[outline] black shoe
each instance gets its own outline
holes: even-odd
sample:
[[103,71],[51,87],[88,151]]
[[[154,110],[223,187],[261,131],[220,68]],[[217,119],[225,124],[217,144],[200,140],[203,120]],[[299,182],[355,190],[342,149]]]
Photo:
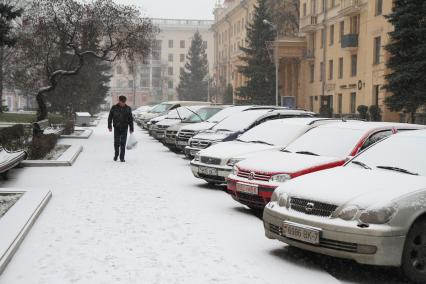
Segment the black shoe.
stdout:
[[118,157],[115,156],[113,159],[115,161],[117,161]]
[[119,161],[121,161],[123,163],[126,161],[124,159]]

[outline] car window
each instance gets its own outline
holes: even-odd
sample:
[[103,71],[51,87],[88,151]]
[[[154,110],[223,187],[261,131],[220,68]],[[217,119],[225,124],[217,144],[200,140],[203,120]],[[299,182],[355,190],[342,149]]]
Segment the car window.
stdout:
[[328,127],[330,126],[323,127],[319,126],[306,133],[289,145],[286,149],[291,152],[309,152],[321,156],[345,158],[350,155],[352,151],[365,133],[364,130],[340,127]]
[[162,113],[168,110],[172,105],[173,104],[160,104],[156,106],[149,112],[156,113]]
[[426,174],[426,155],[425,138],[416,136],[411,136],[399,135],[397,134],[374,145],[358,156],[347,165],[353,165],[353,162],[357,161],[362,163],[374,170],[381,170],[376,167],[395,167],[425,176]]
[[369,137],[366,140],[360,149],[360,151],[361,151],[369,147],[379,141],[391,135],[392,135],[392,130],[387,130],[385,131],[381,131],[373,134]]
[[263,115],[270,111],[271,110],[253,110],[251,111],[246,111],[235,114],[228,117],[213,127],[213,130],[241,131],[244,130],[249,127],[254,123]]
[[183,122],[188,123],[197,123],[203,121],[205,121],[220,111],[221,111],[221,108],[202,108],[200,109],[190,116]]

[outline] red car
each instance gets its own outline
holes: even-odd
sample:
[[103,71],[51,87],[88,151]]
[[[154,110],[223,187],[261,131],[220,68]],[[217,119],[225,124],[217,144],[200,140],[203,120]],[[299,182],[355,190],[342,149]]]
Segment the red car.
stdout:
[[277,187],[288,180],[307,174],[343,165],[347,159],[357,154],[364,149],[390,135],[399,131],[421,129],[425,126],[409,124],[374,122],[351,121],[334,123],[319,126],[311,130],[280,151],[266,152],[256,155],[237,163],[227,181],[227,190],[235,200],[253,209],[262,209],[269,202],[273,192]]

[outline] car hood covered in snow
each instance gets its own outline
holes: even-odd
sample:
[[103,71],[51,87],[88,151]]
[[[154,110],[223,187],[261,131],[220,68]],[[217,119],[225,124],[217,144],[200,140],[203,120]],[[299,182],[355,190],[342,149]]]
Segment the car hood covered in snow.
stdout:
[[395,201],[400,200],[411,195],[420,190],[426,189],[426,177],[420,176],[416,176],[384,170],[368,170],[356,167],[352,166],[340,167],[311,174],[292,180],[284,184],[277,189],[280,192],[287,192],[290,197],[295,197],[332,204],[339,206],[346,205],[356,205],[363,209],[379,204],[388,204]]
[[185,130],[190,130],[198,132],[198,131],[202,131],[207,130],[211,128],[216,124],[214,123],[205,121],[205,122],[196,123],[187,125],[181,128]]
[[170,126],[175,125],[181,123],[181,120],[179,119],[164,119],[157,124],[159,126]]
[[296,173],[301,171],[336,163],[342,161],[342,159],[334,157],[315,156],[291,153],[270,151],[256,155],[237,164],[238,168],[250,171],[258,172],[268,174],[287,173],[289,174]]
[[168,130],[173,131],[178,131],[182,128],[190,124],[191,123],[185,123],[182,122],[175,124],[169,127]]
[[227,131],[221,131],[207,130],[205,131],[200,133],[194,136],[193,139],[197,139],[213,141],[222,141],[226,139],[231,136],[236,134],[235,132]]
[[204,156],[217,158],[224,159],[231,158],[248,153],[262,151],[274,148],[274,146],[258,143],[251,143],[236,141],[230,141],[228,142],[224,142],[216,144],[199,152],[201,156]]

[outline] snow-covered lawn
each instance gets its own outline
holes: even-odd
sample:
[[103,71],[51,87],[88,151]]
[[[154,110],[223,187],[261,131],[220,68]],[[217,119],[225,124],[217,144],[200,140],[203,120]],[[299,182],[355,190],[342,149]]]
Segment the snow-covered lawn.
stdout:
[[64,140],[66,144],[83,144],[84,151],[73,167],[43,168],[27,168],[14,170],[10,176],[10,180],[2,183],[0,187],[33,188],[49,188],[53,194],[53,198],[39,218],[0,279],[1,284],[32,283],[209,283],[340,283],[341,281],[371,283],[381,282],[400,283],[394,270],[372,268],[309,253],[286,247],[282,243],[265,239],[261,220],[221,191],[209,187],[193,177],[188,165],[189,161],[169,151],[137,127],[135,132],[139,142],[137,149],[128,152],[125,164],[112,161],[113,149],[112,134],[108,133],[104,118],[89,140]]

